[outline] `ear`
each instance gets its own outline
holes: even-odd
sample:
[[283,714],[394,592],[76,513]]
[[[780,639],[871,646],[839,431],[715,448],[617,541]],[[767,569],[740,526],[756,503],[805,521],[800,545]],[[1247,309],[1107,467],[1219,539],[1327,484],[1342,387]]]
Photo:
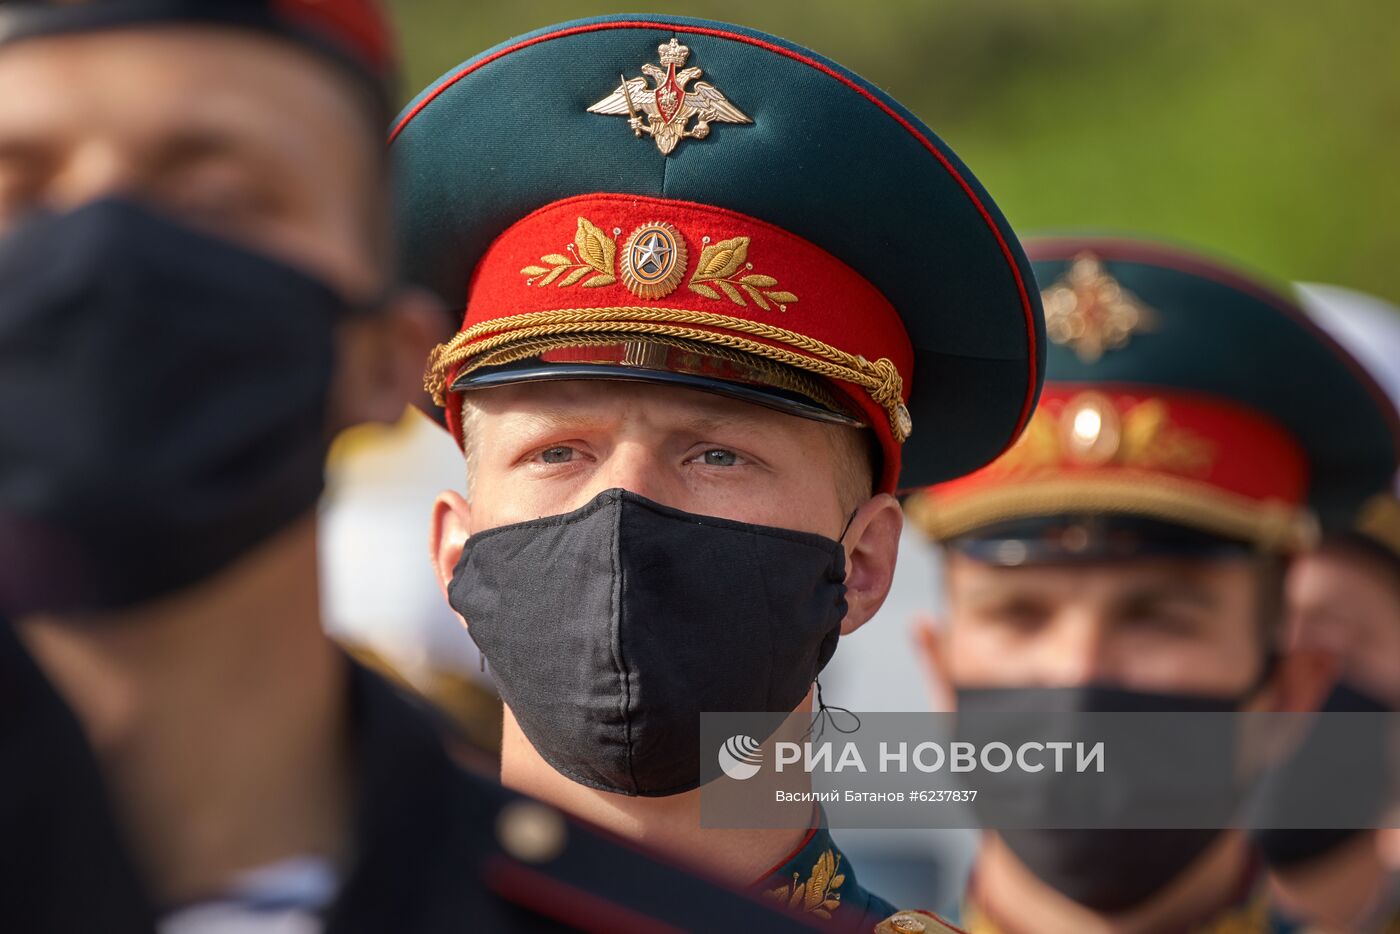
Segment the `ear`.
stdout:
[[1400,872],[1400,826],[1393,822],[1396,817],[1393,813],[1386,829],[1378,830],[1377,845],[1377,851],[1383,863],[1393,872]]
[[842,635],[849,635],[870,619],[886,599],[892,583],[903,520],[903,515],[896,500],[887,494],[880,494],[867,501],[854,515],[844,537],[846,556],[846,598],[848,610],[841,629]]
[[1335,682],[1338,672],[1338,661],[1335,655],[1325,649],[1301,646],[1282,651],[1277,661],[1274,673],[1257,704],[1249,707],[1278,712],[1309,712],[1318,710]]
[[919,613],[911,620],[911,636],[915,650],[925,674],[933,710],[941,711],[954,711],[956,707],[956,696],[953,688],[946,657],[947,629],[931,614]]
[[449,590],[466,541],[470,534],[471,506],[462,495],[454,491],[444,491],[434,500],[429,533],[429,553],[444,601],[449,600]]
[[393,294],[383,309],[349,319],[341,326],[338,349],[339,354],[333,394],[333,427],[339,429],[365,422],[395,423],[402,415],[407,405],[424,401],[423,370],[429,353],[440,335],[443,316],[440,302],[429,293],[418,288],[402,288]]

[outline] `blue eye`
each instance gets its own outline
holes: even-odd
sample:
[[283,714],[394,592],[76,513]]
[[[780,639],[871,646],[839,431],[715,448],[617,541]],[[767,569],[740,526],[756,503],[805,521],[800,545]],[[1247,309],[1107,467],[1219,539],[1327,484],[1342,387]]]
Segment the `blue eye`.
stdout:
[[569,462],[573,459],[574,449],[566,446],[558,446],[544,450],[540,456],[543,462],[549,464],[560,464]]
[[722,449],[716,449],[708,451],[703,454],[704,462],[707,466],[726,467],[731,467],[736,465],[738,460],[738,456],[730,451]]

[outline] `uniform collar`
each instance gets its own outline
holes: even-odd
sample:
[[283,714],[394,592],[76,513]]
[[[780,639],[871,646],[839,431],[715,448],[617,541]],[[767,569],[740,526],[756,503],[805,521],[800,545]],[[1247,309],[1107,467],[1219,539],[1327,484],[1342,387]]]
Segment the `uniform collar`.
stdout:
[[892,905],[861,886],[849,861],[833,840],[825,824],[824,815],[818,811],[816,824],[792,853],[762,876],[750,887],[765,899],[777,902],[825,927],[838,931],[870,931],[875,925],[895,912]]
[[356,803],[352,826],[354,854],[339,895],[327,918],[327,931],[378,930],[381,923],[397,929],[409,929],[428,914],[433,906],[415,903],[413,892],[422,892],[422,880],[438,876],[437,855],[448,851],[450,835],[440,810],[451,795],[456,775],[431,718],[392,686],[348,657],[347,687],[354,772],[357,776]]
[[[1274,912],[1271,908],[1266,878],[1258,864],[1253,862],[1243,877],[1237,893],[1228,903],[1191,925],[1187,930],[1192,934],[1296,934],[1303,929]],[[1019,929],[1001,926],[1004,922],[992,919],[977,903],[974,896],[969,894],[963,905],[961,923],[967,934],[1019,934]],[[969,883],[969,893],[976,887]]]

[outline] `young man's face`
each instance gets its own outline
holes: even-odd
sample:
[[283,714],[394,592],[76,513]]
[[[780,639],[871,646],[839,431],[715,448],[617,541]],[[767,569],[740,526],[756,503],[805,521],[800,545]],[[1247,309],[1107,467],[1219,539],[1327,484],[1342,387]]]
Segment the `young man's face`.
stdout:
[[575,510],[606,489],[621,488],[688,512],[838,537],[853,505],[844,508],[839,497],[841,455],[834,435],[855,429],[835,427],[709,393],[645,383],[576,380],[526,383],[478,392],[472,400],[477,410],[468,427],[471,471],[472,531]]
[[113,194],[138,198],[184,222],[250,246],[308,270],[352,295],[371,292],[383,271],[366,208],[381,182],[364,111],[332,67],[292,44],[235,28],[167,26],[112,30],[23,40],[0,50],[0,198],[0,231],[6,230],[34,209],[65,211]]
[[1323,650],[1337,657],[1342,676],[1359,688],[1400,709],[1400,575],[1381,558],[1351,547],[1329,546],[1295,560],[1289,571],[1287,584],[1290,643]]
[[650,383],[609,380],[533,381],[473,392],[464,429],[470,476],[467,496],[452,492],[441,495],[435,507],[432,540],[439,581],[446,592],[466,537],[491,528],[573,511],[606,490],[620,488],[686,512],[841,538],[847,553],[847,611],[843,633],[862,625],[883,602],[892,578],[902,517],[893,497],[871,494],[862,436],[854,429],[806,419],[710,393]]
[[1201,560],[1147,559],[1094,564],[1005,567],[989,565],[953,552],[947,564],[948,619],[941,652],[945,678],[957,687],[1021,686],[1044,687],[1109,684],[1139,691],[1238,697],[1258,683],[1264,664],[1260,568],[1254,560]]
[[[67,212],[106,197],[134,198],[183,223],[282,261],[324,281],[348,299],[366,301],[380,297],[389,278],[387,201],[378,131],[357,88],[328,61],[287,41],[232,27],[163,25],[28,39],[0,48],[0,52],[0,236],[37,211]],[[368,420],[395,420],[420,392],[422,361],[440,323],[435,301],[417,292],[401,292],[376,315],[359,316],[342,325],[331,421],[336,428]]]

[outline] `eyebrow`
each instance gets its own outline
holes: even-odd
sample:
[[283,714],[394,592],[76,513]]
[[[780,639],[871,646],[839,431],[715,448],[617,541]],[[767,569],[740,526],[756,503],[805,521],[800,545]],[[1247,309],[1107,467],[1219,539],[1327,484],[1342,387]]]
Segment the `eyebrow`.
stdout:
[[[705,433],[721,430],[778,431],[781,427],[764,411],[752,411],[756,406],[739,404],[721,414],[709,411],[699,403],[684,403],[677,414],[665,422],[666,430]],[[531,430],[543,430],[582,426],[601,426],[612,418],[600,415],[585,405],[537,405],[519,404],[505,408],[499,413],[520,420],[520,424]]]
[[41,134],[9,133],[0,128],[0,157],[9,158],[30,156],[45,150],[49,145]]
[[[1112,596],[1112,603],[1116,606],[1174,602],[1182,602],[1205,609],[1216,609],[1220,602],[1213,590],[1191,583],[1142,583]],[[965,585],[965,598],[969,603],[991,604],[1003,604],[1015,602],[1038,602],[1061,599],[1063,593],[1038,583],[1024,583],[1007,580],[997,580]],[[1005,569],[1012,572],[1020,569]]]
[[155,163],[164,169],[218,157],[246,158],[258,161],[266,160],[266,154],[244,134],[232,128],[213,126],[183,126],[174,129],[160,140],[155,151]]
[[1218,608],[1220,601],[1215,592],[1207,588],[1191,584],[1184,585],[1174,584],[1146,584],[1131,589],[1116,598],[1114,602],[1119,605],[1166,603],[1183,603],[1209,610]]
[[726,429],[730,430],[737,429],[751,431],[780,431],[782,426],[771,418],[765,416],[766,412],[750,411],[755,406],[746,406],[728,414],[722,415],[698,411],[689,418],[673,423],[675,427],[682,427],[688,430],[705,433]]
[[999,581],[989,581],[980,584],[965,585],[964,597],[969,603],[984,604],[1003,604],[1015,602],[1042,602],[1049,599],[1059,599],[1059,592],[1046,592],[1044,587]]
[[509,407],[498,413],[509,419],[517,426],[529,431],[544,431],[567,427],[576,427],[581,425],[594,426],[602,424],[602,419],[596,414],[581,406],[576,408],[557,406],[523,406]]

